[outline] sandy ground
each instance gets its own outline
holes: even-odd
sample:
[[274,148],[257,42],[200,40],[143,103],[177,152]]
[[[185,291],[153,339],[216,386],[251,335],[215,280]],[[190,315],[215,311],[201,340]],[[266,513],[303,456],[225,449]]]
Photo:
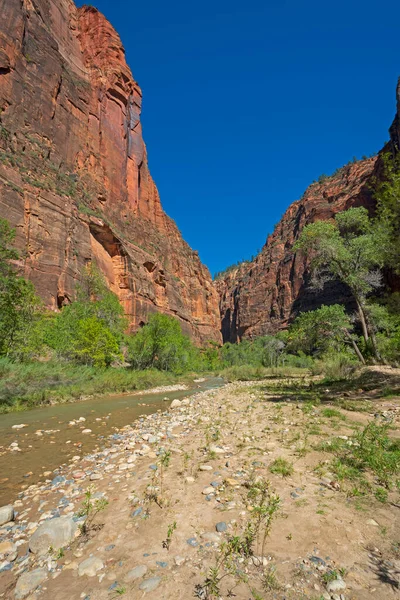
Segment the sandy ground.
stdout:
[[[17,578],[38,568],[47,575],[37,590],[27,591],[28,600],[109,600],[121,597],[128,600],[143,598],[186,600],[190,598],[285,599],[381,600],[399,598],[400,558],[399,496],[392,489],[386,502],[379,502],[371,492],[361,497],[355,490],[355,483],[337,478],[329,467],[334,455],[317,448],[321,441],[339,437],[349,439],[370,421],[391,423],[393,436],[399,435],[399,398],[376,398],[361,411],[339,409],[341,416],[324,416],[324,408],[337,407],[338,393],[333,402],[313,403],[300,393],[308,383],[292,381],[290,391],[271,389],[271,381],[253,383],[233,383],[215,391],[201,392],[166,412],[147,416],[117,432],[105,449],[87,457],[79,457],[50,476],[48,481],[28,489],[15,503],[16,521],[0,528],[0,541],[11,541],[18,548],[18,556],[0,575],[0,598],[14,599]],[[86,537],[80,536],[61,552],[55,549],[43,556],[27,553],[29,539],[39,524],[53,517],[77,514],[89,485],[99,497],[107,498],[108,504],[96,517]],[[254,517],[255,503],[249,496],[249,486],[265,481],[280,500],[262,556],[261,541],[254,540],[251,557],[240,553],[221,559],[221,545],[234,536],[241,536]],[[279,457],[293,464],[293,473],[286,477],[269,469]],[[218,566],[214,593],[205,584],[211,568]],[[90,576],[83,574],[82,562],[89,558],[98,566]],[[356,400],[373,397],[358,389]],[[335,591],[330,584],[332,579],[340,583]],[[168,528],[173,528],[168,544]]]

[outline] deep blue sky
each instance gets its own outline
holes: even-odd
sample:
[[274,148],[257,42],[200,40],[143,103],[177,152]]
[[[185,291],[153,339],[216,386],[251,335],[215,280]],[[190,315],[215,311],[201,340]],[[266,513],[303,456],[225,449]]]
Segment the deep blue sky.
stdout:
[[321,1],[277,0],[273,3],[264,0],[94,0],[93,4],[107,16],[121,36],[132,72],[142,88],[144,97],[142,119],[152,175],[157,183],[165,211],[175,219],[185,238],[213,273],[256,252],[290,203],[299,198],[306,187],[322,173],[328,174],[352,158],[377,152],[388,137],[387,131],[395,112],[395,88],[400,69],[399,35],[400,4],[391,0],[380,2],[351,0]]

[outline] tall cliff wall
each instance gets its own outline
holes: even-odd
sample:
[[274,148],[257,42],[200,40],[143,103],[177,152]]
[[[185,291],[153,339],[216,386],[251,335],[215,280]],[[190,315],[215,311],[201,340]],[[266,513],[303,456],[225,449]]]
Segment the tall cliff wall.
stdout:
[[371,158],[344,166],[334,175],[310,186],[301,199],[291,204],[256,258],[252,261],[232,270],[214,282],[220,297],[220,311],[224,341],[235,342],[245,337],[249,338],[273,333],[286,326],[290,318],[301,310],[309,310],[317,307],[324,303],[348,300],[346,290],[338,283],[327,284],[321,292],[314,293],[307,284],[309,276],[307,263],[302,255],[293,253],[292,247],[304,226],[314,221],[331,219],[337,212],[361,205],[369,207],[373,204],[368,182],[378,168],[377,158]]
[[21,268],[32,281],[48,306],[56,310],[73,298],[74,290],[86,263],[94,260],[104,273],[111,289],[117,294],[134,329],[144,322],[150,312],[161,311],[179,317],[184,331],[198,341],[220,340],[218,298],[207,269],[182,238],[175,224],[163,211],[157,189],[150,175],[140,121],[142,94],[126,63],[124,49],[117,34],[105,17],[92,7],[77,9],[72,0],[3,0],[0,5],[0,216],[8,219],[17,232],[17,244],[21,252]]

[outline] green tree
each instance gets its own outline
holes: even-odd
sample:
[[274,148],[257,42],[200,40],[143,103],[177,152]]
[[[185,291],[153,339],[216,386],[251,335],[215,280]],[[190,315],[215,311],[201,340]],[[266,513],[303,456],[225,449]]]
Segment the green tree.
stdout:
[[108,288],[104,279],[95,266],[89,265],[85,272],[81,283],[78,287],[76,301],[66,306],[49,322],[46,333],[46,340],[48,344],[61,357],[88,365],[103,366],[109,365],[113,360],[122,358],[121,345],[124,339],[124,330],[127,325],[123,310],[116,296]]
[[128,343],[129,353],[129,359],[133,368],[138,369],[154,368],[165,371],[171,371],[178,374],[191,369],[198,360],[198,351],[193,345],[188,337],[182,334],[179,322],[174,318],[164,314],[157,313],[150,316],[147,324],[142,327],[135,335],[130,336]]
[[374,228],[365,208],[360,207],[350,209],[336,215],[334,222],[320,221],[307,225],[303,230],[294,248],[295,252],[301,250],[311,259],[311,268],[314,279],[314,285],[322,287],[325,281],[332,279],[339,280],[346,284],[354,299],[366,347],[370,350],[375,359],[380,360],[373,329],[367,312],[367,298],[373,291],[381,286],[381,279],[380,268],[384,265],[385,251],[389,243],[387,235],[383,228]]
[[[9,356],[13,358],[22,358],[35,351],[38,344],[33,342],[36,325],[42,313],[41,303],[36,294],[33,284],[19,275],[14,263],[19,257],[17,250],[13,247],[15,232],[4,219],[0,219],[0,354]],[[37,343],[39,338],[35,337]]]
[[375,228],[384,232],[389,242],[383,249],[385,257],[385,261],[396,273],[400,274],[400,265],[399,261],[400,251],[400,156],[393,157],[390,153],[386,153],[380,157],[383,170],[380,179],[373,182],[374,194],[377,204],[377,217],[374,224]]
[[343,351],[347,345],[351,345],[360,360],[365,362],[363,357],[356,343],[355,337],[352,334],[352,324],[349,315],[346,314],[344,306],[337,304],[328,306],[323,305],[317,310],[301,313],[295,320],[289,330],[288,343],[287,349],[292,352],[305,352],[306,354],[319,356],[321,355]]

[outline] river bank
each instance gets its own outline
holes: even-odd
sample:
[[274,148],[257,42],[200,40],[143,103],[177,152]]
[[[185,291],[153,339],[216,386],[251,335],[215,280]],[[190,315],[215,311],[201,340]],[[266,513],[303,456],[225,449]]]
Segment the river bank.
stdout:
[[193,373],[178,375],[168,372],[149,369],[142,371],[137,371],[127,368],[99,368],[75,365],[67,362],[57,361],[43,362],[17,363],[4,359],[0,359],[0,414],[24,411],[38,406],[51,405],[89,399],[100,395],[130,393],[173,385],[182,385],[189,384],[199,376]]
[[[360,390],[344,397],[348,408],[342,408],[338,396],[317,401],[308,381],[267,381],[229,384],[218,390],[209,390],[172,403],[168,411],[153,413],[115,431],[103,448],[86,455],[78,454],[40,483],[26,489],[9,509],[0,509],[2,519],[13,519],[0,528],[1,577],[0,593],[4,599],[91,600],[153,598],[158,600],[229,597],[233,592],[238,599],[298,599],[369,600],[397,598],[399,581],[398,500],[394,489],[388,490],[386,499],[377,499],[374,473],[363,473],[370,485],[368,492],[351,493],[359,480],[338,475],[330,448],[341,441],[351,450],[353,437],[369,423],[390,422],[394,436],[398,436],[399,398],[382,399],[379,395]],[[79,516],[89,485],[96,500],[106,500],[85,535],[79,535]],[[256,521],[263,505],[273,516],[264,542],[253,537],[249,548],[241,543]],[[275,495],[279,495],[279,510],[271,510]],[[261,505],[257,489],[266,491]]]
[[37,483],[47,473],[55,469],[79,453],[81,456],[104,446],[110,434],[126,424],[134,422],[141,415],[147,415],[158,410],[165,410],[174,399],[181,399],[207,389],[220,386],[224,383],[222,379],[208,377],[189,381],[185,384],[176,384],[143,390],[131,393],[127,392],[120,394],[105,394],[73,402],[35,407],[23,413],[11,412],[0,417],[0,506],[7,503],[30,484]]

